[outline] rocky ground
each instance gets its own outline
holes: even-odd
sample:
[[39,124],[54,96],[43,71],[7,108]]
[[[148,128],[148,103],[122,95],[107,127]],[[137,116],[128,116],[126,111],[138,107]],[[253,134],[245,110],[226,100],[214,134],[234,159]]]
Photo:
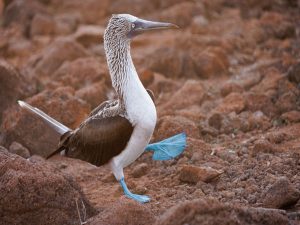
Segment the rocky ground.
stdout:
[[[295,0],[240,1],[234,0],[201,0],[197,1],[167,0],[161,1],[131,0],[104,1],[92,0],[0,0],[0,133],[0,208],[0,224],[84,224],[134,224],[178,225],[191,224],[300,224],[300,33],[300,2]],[[71,128],[77,127],[93,108],[106,99],[114,97],[104,55],[102,34],[111,14],[125,12],[147,19],[174,22],[182,29],[149,33],[136,38],[132,43],[132,55],[143,84],[154,92],[159,120],[152,141],[160,140],[183,131],[188,135],[188,145],[183,155],[173,160],[164,162],[153,161],[150,153],[145,153],[125,170],[129,188],[136,193],[150,195],[151,203],[141,205],[125,198],[119,185],[107,167],[98,168],[82,161],[56,156],[46,161],[42,158],[54,150],[59,137],[44,124],[20,109],[15,100],[22,99],[39,108]]]

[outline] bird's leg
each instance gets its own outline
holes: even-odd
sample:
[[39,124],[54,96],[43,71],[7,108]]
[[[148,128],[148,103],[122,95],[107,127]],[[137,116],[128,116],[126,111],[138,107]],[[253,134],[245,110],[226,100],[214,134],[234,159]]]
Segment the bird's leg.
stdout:
[[120,181],[119,181],[123,189],[125,195],[128,197],[141,203],[145,203],[150,201],[150,197],[149,197],[145,195],[140,195],[131,193],[127,187],[126,183],[125,182],[124,177],[122,177]]
[[146,146],[145,151],[152,151],[154,152],[153,156],[153,160],[168,160],[172,159],[181,154],[184,150],[186,146],[186,135],[185,133],[181,133],[176,135],[159,142],[150,144]]
[[113,158],[110,163],[110,165],[115,177],[119,182],[122,188],[124,193],[127,197],[137,201],[141,203],[145,203],[150,201],[150,197],[149,197],[145,195],[140,195],[131,193],[128,188],[125,182],[123,170],[123,168],[119,166],[119,162],[118,164]]

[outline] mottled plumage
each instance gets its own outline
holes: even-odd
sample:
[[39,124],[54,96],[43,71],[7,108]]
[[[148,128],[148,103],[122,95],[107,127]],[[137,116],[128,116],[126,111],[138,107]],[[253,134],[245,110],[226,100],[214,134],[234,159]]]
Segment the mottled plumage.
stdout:
[[69,157],[77,158],[91,163],[98,166],[109,163],[113,173],[116,178],[121,184],[127,196],[141,202],[146,202],[150,200],[150,197],[132,194],[128,189],[124,180],[123,168],[137,159],[144,151],[149,142],[155,127],[157,118],[152,91],[145,89],[139,78],[131,57],[130,50],[130,43],[132,38],[146,30],[172,28],[177,27],[169,23],[162,23],[143,20],[128,14],[120,14],[112,16],[105,31],[104,38],[104,47],[113,88],[114,88],[117,94],[117,99],[104,102],[91,112],[90,116],[74,131],[66,127],[39,110],[23,102],[18,102],[21,106],[39,116],[58,132],[61,134],[60,142],[57,150],[52,154],[49,157],[58,152],[65,150],[65,155]]

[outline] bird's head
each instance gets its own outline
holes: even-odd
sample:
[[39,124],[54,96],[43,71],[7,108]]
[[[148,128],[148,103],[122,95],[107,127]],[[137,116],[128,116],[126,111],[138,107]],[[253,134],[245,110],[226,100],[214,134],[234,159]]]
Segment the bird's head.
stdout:
[[178,28],[178,26],[171,23],[160,22],[156,22],[144,20],[128,14],[114,14],[111,18],[105,31],[104,37],[104,41],[110,40],[112,39],[120,41],[129,41],[134,37],[145,32],[146,31],[152,30],[163,29]]

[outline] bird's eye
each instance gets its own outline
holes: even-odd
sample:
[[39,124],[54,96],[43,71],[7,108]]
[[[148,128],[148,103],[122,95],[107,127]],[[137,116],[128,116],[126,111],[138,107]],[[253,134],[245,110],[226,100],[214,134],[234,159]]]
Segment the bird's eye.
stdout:
[[131,25],[132,29],[136,28],[135,27],[135,24],[133,22]]

